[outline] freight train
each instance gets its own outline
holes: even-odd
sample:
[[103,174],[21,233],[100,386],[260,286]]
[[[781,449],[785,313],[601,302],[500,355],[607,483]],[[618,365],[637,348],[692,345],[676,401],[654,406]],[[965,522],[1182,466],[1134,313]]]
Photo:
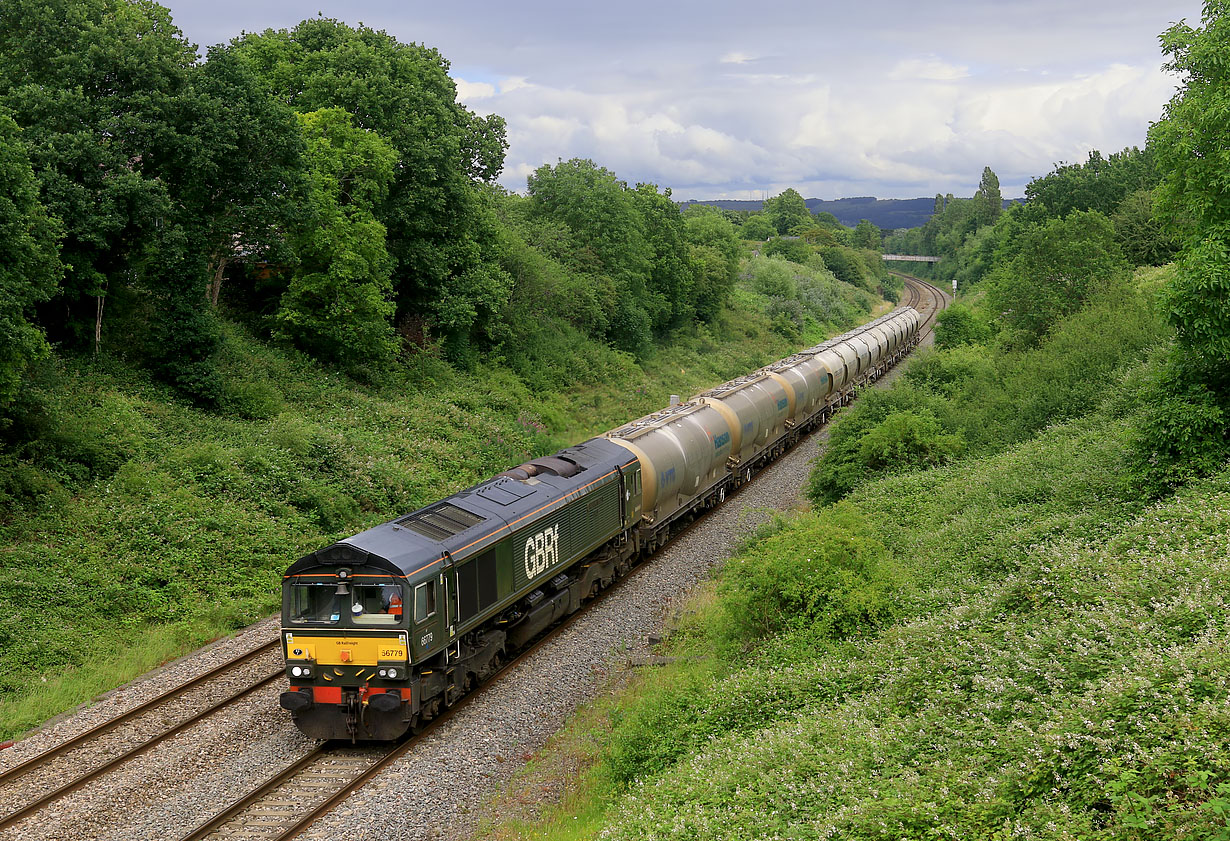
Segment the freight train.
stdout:
[[288,568],[283,583],[282,638],[289,688],[279,699],[303,734],[320,739],[393,740],[426,722],[500,668],[507,657],[619,578],[700,512],[715,505],[850,400],[856,388],[879,377],[917,343],[920,315],[904,306],[853,331],[550,456],[535,459],[449,497],[307,555]]

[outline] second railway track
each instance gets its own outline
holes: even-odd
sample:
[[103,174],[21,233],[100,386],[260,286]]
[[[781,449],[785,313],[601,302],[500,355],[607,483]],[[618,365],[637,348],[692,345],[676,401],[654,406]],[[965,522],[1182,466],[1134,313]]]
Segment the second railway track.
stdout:
[[33,817],[58,800],[98,780],[116,768],[232,704],[269,685],[283,675],[277,639],[243,653],[128,710],[0,772],[0,804],[0,831]]

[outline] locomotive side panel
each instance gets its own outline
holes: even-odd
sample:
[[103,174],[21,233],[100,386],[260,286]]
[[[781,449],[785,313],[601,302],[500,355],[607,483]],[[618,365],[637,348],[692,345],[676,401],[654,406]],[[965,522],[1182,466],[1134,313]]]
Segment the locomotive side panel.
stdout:
[[622,527],[620,483],[614,477],[570,504],[560,507],[543,517],[537,518],[512,534],[508,541],[511,547],[513,587],[505,596],[509,597],[550,578],[617,534]]

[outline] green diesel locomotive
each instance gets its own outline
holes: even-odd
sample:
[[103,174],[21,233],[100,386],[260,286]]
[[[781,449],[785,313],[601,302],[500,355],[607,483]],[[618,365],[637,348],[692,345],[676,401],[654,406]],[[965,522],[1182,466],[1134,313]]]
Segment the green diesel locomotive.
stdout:
[[851,332],[595,438],[512,469],[446,499],[312,553],[288,568],[283,585],[282,639],[290,687],[279,699],[304,734],[321,739],[390,740],[425,722],[498,669],[506,657],[614,581],[701,510],[717,504],[850,399],[855,389],[886,371],[916,343],[920,315],[906,306]]

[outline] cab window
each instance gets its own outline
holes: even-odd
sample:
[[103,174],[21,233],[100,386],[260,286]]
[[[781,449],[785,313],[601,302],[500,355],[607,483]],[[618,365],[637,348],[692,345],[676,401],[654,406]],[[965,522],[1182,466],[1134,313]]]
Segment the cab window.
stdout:
[[355,584],[352,588],[351,614],[353,622],[358,625],[386,625],[399,624],[403,617],[403,587],[398,583],[377,583],[375,584]]
[[343,608],[342,599],[336,592],[337,588],[335,584],[319,583],[291,584],[290,605],[290,621],[297,623],[336,623],[340,621]]
[[434,582],[428,582],[417,585],[414,591],[414,622],[419,623],[424,621],[436,613]]

